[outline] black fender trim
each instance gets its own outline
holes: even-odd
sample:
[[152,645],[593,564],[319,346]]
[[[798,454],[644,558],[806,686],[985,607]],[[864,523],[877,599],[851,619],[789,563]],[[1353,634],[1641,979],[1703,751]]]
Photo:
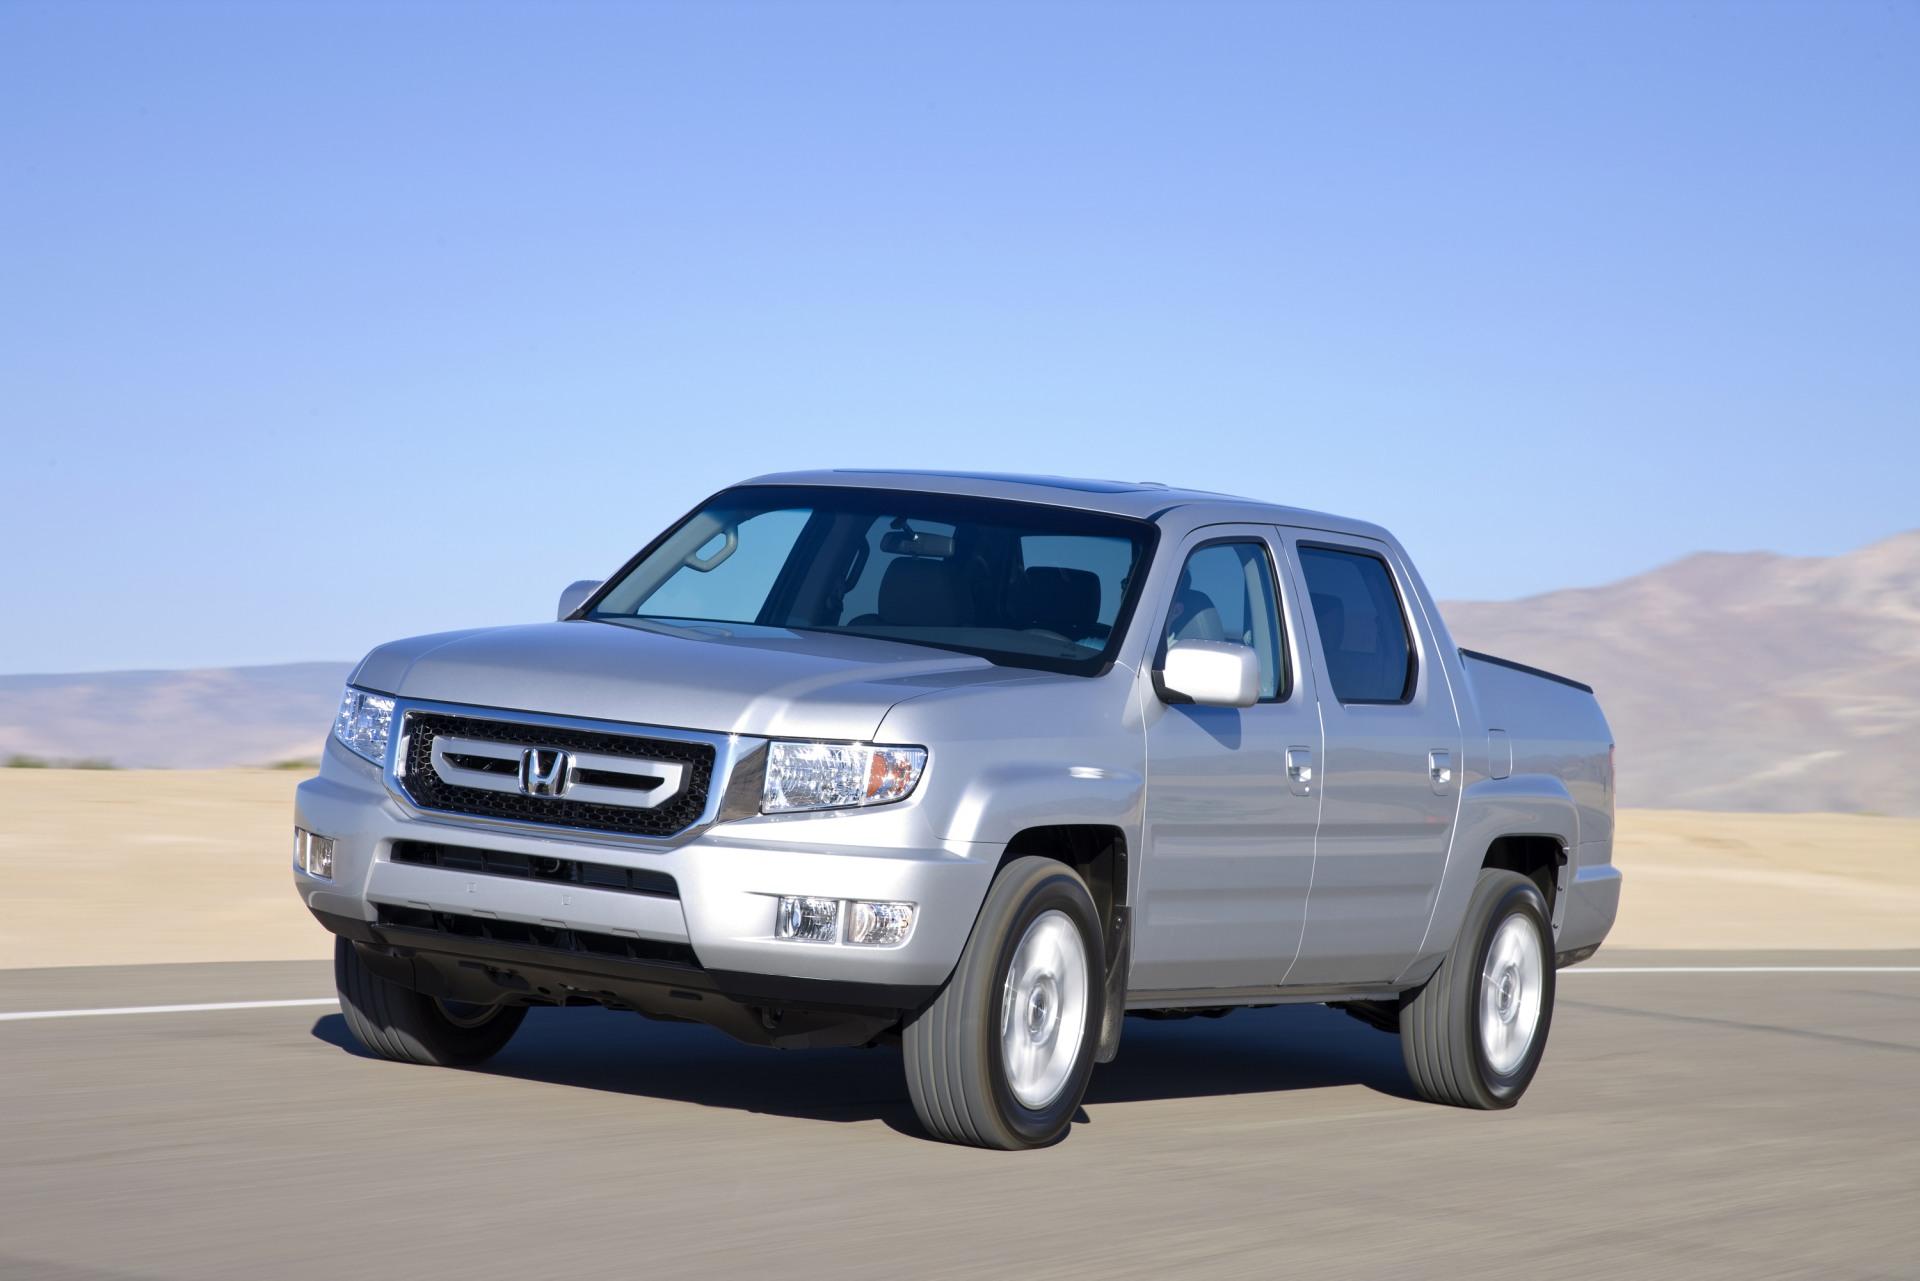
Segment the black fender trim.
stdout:
[[1130,908],[1117,904],[1114,909],[1112,954],[1106,969],[1102,1022],[1095,1058],[1096,1063],[1111,1063],[1118,1056],[1126,1015],[1127,982],[1130,968],[1131,932]]

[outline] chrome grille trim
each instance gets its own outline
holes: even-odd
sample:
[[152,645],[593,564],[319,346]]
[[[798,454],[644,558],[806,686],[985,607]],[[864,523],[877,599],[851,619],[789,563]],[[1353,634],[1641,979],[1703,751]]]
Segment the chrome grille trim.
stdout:
[[[405,814],[426,823],[518,833],[574,843],[664,849],[685,844],[716,821],[737,761],[763,748],[766,740],[676,727],[648,725],[395,697],[395,732],[382,777],[390,797]],[[413,713],[504,723],[523,731],[547,728],[627,738],[649,739],[710,748],[713,754],[703,804],[697,816],[674,832],[658,835],[462,812],[419,804],[404,784],[411,746]],[[631,767],[640,757],[618,757],[623,767]],[[656,803],[667,803],[679,792],[663,792]],[[476,736],[462,735],[471,742]]]
[[[564,750],[553,796],[571,801],[640,809],[653,809],[679,795],[687,782],[689,768],[682,762]],[[431,765],[435,774],[450,785],[515,794],[529,792],[526,746],[477,738],[436,735],[431,748]],[[586,774],[620,776],[634,780],[631,786],[616,786],[583,781]],[[510,769],[483,769],[460,762],[472,758],[509,765]]]

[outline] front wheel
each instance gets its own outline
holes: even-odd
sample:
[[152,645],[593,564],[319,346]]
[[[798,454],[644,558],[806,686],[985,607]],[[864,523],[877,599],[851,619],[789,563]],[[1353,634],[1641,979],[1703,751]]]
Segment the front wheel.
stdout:
[[1085,1093],[1097,1051],[1104,989],[1100,918],[1085,884],[1072,868],[1050,859],[1026,856],[1011,863],[997,875],[956,969],[939,996],[904,1028],[903,1051],[909,1092],[921,1123],[936,1139],[1008,1150],[1044,1146],[1064,1135]]
[[504,1047],[526,1016],[525,1006],[481,1006],[445,1001],[411,990],[370,970],[351,941],[336,937],[335,971],[342,1013],[355,1038],[372,1054],[386,1059],[432,1066],[472,1066],[487,1060]]
[[1402,1005],[1398,1017],[1404,1060],[1417,1092],[1427,1100],[1476,1109],[1499,1109],[1513,1106],[1526,1090],[1538,1068],[1551,1023],[1555,991],[1551,925],[1545,900],[1533,882],[1509,870],[1482,870],[1452,950],[1429,982]]

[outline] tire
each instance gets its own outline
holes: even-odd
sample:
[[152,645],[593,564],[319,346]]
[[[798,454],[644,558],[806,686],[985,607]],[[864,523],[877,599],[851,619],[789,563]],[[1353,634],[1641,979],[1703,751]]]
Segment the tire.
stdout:
[[394,1061],[445,1067],[474,1066],[487,1060],[504,1047],[526,1017],[525,1006],[468,1007],[442,1003],[373,972],[365,964],[353,943],[336,937],[335,950],[336,983],[343,1015],[354,1037],[374,1056]]
[[903,1054],[908,1087],[919,1121],[931,1136],[947,1142],[1006,1150],[1040,1147],[1062,1138],[1079,1108],[1090,1078],[1102,1028],[1105,971],[1100,918],[1086,886],[1074,870],[1054,860],[1025,856],[1004,867],[995,879],[957,966],[938,997],[904,1027]]
[[1429,982],[1400,1006],[1399,1024],[1404,1060],[1418,1095],[1428,1100],[1454,1106],[1486,1110],[1510,1108],[1522,1097],[1538,1068],[1550,1030],[1556,988],[1551,925],[1545,901],[1535,883],[1511,871],[1489,869],[1481,871],[1453,948]]

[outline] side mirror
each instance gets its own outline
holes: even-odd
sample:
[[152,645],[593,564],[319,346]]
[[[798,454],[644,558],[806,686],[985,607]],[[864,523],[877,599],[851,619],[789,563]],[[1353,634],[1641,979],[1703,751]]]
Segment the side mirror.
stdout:
[[557,619],[564,620],[571,616],[588,597],[602,585],[602,580],[578,580],[566,587],[560,595],[557,608]]
[[1254,705],[1259,699],[1259,663],[1257,653],[1249,646],[1227,642],[1186,641],[1168,648],[1159,680],[1162,696],[1169,701],[1184,701],[1203,705],[1241,707]]

